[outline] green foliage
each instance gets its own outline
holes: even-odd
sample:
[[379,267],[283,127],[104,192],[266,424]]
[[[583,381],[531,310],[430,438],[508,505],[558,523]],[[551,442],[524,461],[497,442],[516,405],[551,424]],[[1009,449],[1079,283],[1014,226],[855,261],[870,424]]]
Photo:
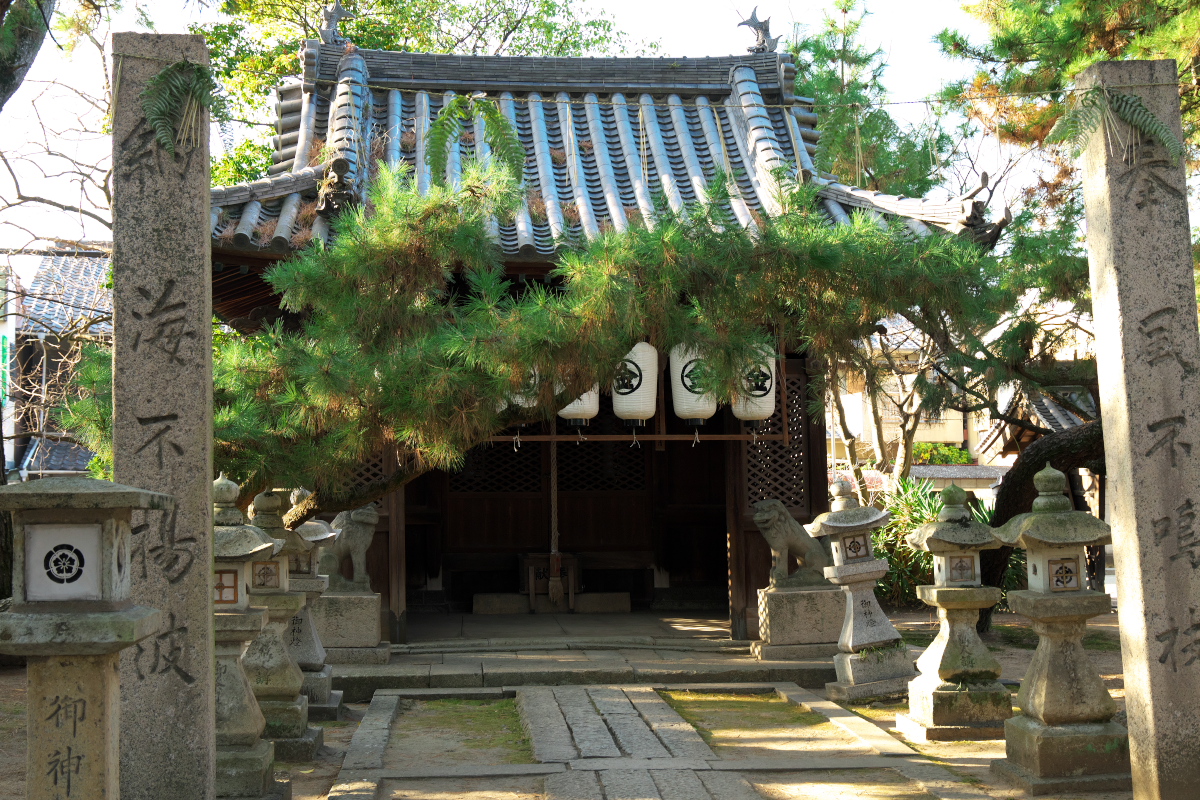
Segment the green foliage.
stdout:
[[938,443],[916,442],[914,446],[914,463],[934,465],[956,465],[973,464],[974,460],[970,453],[957,446]]
[[893,514],[887,525],[873,533],[872,545],[875,555],[888,561],[889,571],[876,585],[876,595],[880,602],[896,609],[918,607],[922,605],[916,594],[916,586],[933,583],[933,562],[931,553],[911,547],[905,538],[919,526],[936,520],[943,504],[931,481],[903,478],[883,499],[884,507]]
[[1065,143],[1069,145],[1072,157],[1078,157],[1098,129],[1108,129],[1113,115],[1125,121],[1138,132],[1157,141],[1164,146],[1174,163],[1183,158],[1185,151],[1184,146],[1166,124],[1146,108],[1139,97],[1097,86],[1086,91],[1073,94],[1067,108],[1046,138],[1047,143]]
[[272,161],[273,147],[268,143],[246,140],[224,154],[211,160],[211,185],[215,187],[228,186],[257,179],[266,176]]
[[865,15],[852,16],[859,6],[858,0],[838,0],[838,17],[825,16],[820,32],[798,39],[790,48],[798,63],[797,94],[816,99],[822,133],[815,161],[819,168],[837,175],[843,180],[878,191],[920,197],[933,189],[939,179],[940,166],[952,157],[952,141],[931,110],[930,120],[918,127],[902,127],[881,104],[888,99],[881,80],[886,64],[884,51],[866,49],[857,38]]
[[72,432],[81,443],[95,454],[88,466],[88,471],[94,477],[112,480],[112,357],[110,348],[97,344],[88,344],[83,346],[73,379],[74,397],[56,412],[56,422],[62,430]]
[[213,71],[209,67],[182,60],[167,66],[148,81],[140,96],[147,121],[154,130],[157,143],[174,157],[177,147],[186,143],[193,148],[199,142],[204,110],[212,109],[219,90]]
[[430,128],[428,138],[427,161],[435,180],[444,181],[451,149],[459,143],[468,123],[473,123],[477,116],[483,123],[485,140],[495,161],[509,172],[514,181],[522,180],[526,157],[525,149],[512,123],[499,109],[495,103],[480,96],[455,95],[444,106]]

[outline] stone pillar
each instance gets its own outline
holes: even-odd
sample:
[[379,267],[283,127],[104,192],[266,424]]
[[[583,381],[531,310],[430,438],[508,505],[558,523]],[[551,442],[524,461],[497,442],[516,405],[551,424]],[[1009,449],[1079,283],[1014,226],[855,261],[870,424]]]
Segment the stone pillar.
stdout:
[[[342,512],[334,520],[333,527],[340,532],[332,543],[322,549],[319,566],[322,573],[329,576],[330,589],[312,605],[314,622],[326,649],[327,662],[333,664],[386,664],[390,656],[390,644],[381,641],[381,599],[378,593],[371,592],[366,565],[366,553],[372,541],[379,516],[373,505],[368,505],[350,512]],[[344,578],[341,571],[342,560],[350,557],[354,573],[351,579]]]
[[916,663],[921,675],[909,684],[909,715],[897,715],[896,726],[911,742],[998,739],[1004,736],[1003,723],[1013,715],[1010,692],[998,680],[1002,668],[980,639],[975,628],[980,610],[998,604],[1003,593],[998,588],[980,586],[980,550],[1001,547],[991,528],[975,521],[966,505],[967,493],[953,484],[941,492],[943,507],[936,521],[921,526],[906,537],[910,547],[934,554],[934,585],[917,586],[918,597],[939,610],[940,632]]
[[824,575],[833,583],[842,587],[846,595],[845,615],[834,662],[838,680],[825,685],[828,699],[840,701],[903,693],[915,674],[912,659],[900,635],[880,607],[874,593],[876,583],[889,569],[887,560],[873,558],[871,532],[890,521],[890,513],[867,507],[860,507],[849,482],[838,480],[831,487],[831,511],[820,515],[806,528],[811,535],[830,538],[834,564],[824,568]]
[[[336,536],[327,522],[311,520],[297,527],[295,532],[307,546],[307,550],[292,556],[290,560],[289,578],[291,589],[306,594],[306,606],[290,621],[287,632],[287,644],[293,657],[303,672],[302,693],[309,699],[309,716],[311,720],[334,721],[341,719],[343,713],[342,690],[332,690],[332,668],[326,664],[326,652],[312,618],[311,609],[314,602],[328,589],[329,577],[318,573],[318,559],[320,548]],[[307,490],[299,489],[291,494],[293,506],[307,496]]]
[[[284,528],[279,513],[283,499],[279,492],[265,491],[255,497],[252,505],[256,526],[276,543],[277,549],[273,559],[269,556],[254,562],[250,592],[252,604],[267,608],[268,621],[261,634],[253,641],[243,657],[244,667],[266,721],[265,736],[274,742],[276,755],[281,760],[291,762],[311,761],[323,741],[323,729],[309,726],[308,697],[302,694],[303,673],[294,659],[285,639],[290,638],[292,621],[305,607],[305,593],[290,590],[289,557],[286,552],[288,540],[299,537]],[[281,534],[288,538],[274,538],[273,533]]]
[[32,800],[111,800],[120,794],[119,652],[152,636],[162,621],[160,611],[129,603],[130,509],[171,508],[171,497],[87,478],[49,478],[0,488],[0,511],[13,511],[14,550],[12,611],[0,615],[0,653],[27,657],[28,701],[26,796]]
[[120,76],[113,117],[114,363],[114,473],[116,480],[176,496],[175,510],[138,512],[133,518],[132,600],[162,609],[162,625],[153,636],[122,654],[121,800],[208,800],[212,798],[215,764],[211,544],[212,416],[210,215],[207,113],[201,112],[194,141],[180,139],[173,155],[156,142],[153,128],[146,121],[140,96],[148,81],[171,63],[183,60],[208,65],[208,53],[200,36],[120,33],[113,35],[114,74]]
[[[1094,135],[1082,161],[1094,316],[1107,322],[1096,327],[1098,372],[1105,437],[1109,518],[1113,533],[1133,780],[1137,800],[1192,798],[1200,781],[1200,761],[1194,753],[1200,708],[1200,663],[1194,656],[1200,644],[1200,590],[1200,529],[1195,522],[1200,495],[1200,339],[1197,332],[1193,263],[1184,166],[1171,161],[1161,142],[1135,133],[1117,120],[1118,136]],[[1102,62],[1081,73],[1079,89],[1101,86],[1136,97],[1178,137],[1181,133],[1177,64],[1167,60]]]

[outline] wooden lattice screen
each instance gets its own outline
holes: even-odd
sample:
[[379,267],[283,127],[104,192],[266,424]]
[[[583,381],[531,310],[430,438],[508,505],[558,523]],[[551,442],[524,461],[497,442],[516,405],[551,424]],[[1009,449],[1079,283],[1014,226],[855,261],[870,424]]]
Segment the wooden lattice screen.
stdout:
[[[559,490],[564,492],[585,491],[643,491],[647,489],[646,444],[642,447],[631,446],[632,442],[606,442],[584,441],[576,443],[560,442],[558,446]],[[629,429],[605,406],[602,411],[583,431],[583,435],[629,435]],[[574,431],[559,419],[557,430],[559,434],[569,434]]]
[[[795,515],[809,514],[808,462],[808,443],[806,439],[806,386],[803,376],[790,375],[786,378],[787,398],[787,419],[791,442],[771,441],[748,442],[744,445],[746,488],[745,495],[747,507],[742,512],[750,514],[753,503],[765,499],[779,499]],[[777,406],[775,414],[758,433],[782,433],[783,414],[781,408]],[[750,433],[749,426],[744,426],[743,432]]]
[[449,475],[449,492],[542,492],[542,462],[540,445],[528,442],[516,450],[506,442],[475,447],[467,453],[463,469]]

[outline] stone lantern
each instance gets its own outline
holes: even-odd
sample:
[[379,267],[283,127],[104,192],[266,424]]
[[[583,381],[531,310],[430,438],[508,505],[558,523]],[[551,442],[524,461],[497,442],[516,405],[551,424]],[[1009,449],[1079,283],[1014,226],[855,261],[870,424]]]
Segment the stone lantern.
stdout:
[[925,524],[908,535],[907,542],[915,549],[931,552],[934,560],[934,584],[916,587],[919,598],[939,610],[940,632],[916,663],[921,674],[909,684],[909,715],[897,715],[896,727],[911,741],[997,739],[1004,737],[1003,722],[1012,716],[1011,694],[999,681],[1001,666],[984,645],[975,629],[980,609],[991,607],[1001,600],[1001,589],[980,586],[979,555],[982,550],[1000,548],[991,528],[975,521],[966,505],[967,494],[954,484],[941,491],[943,507],[936,522]]
[[1004,543],[1026,549],[1030,590],[1008,592],[1008,602],[1013,611],[1028,618],[1040,639],[1017,698],[1022,714],[1005,721],[1006,759],[992,762],[992,771],[1033,794],[1129,789],[1131,782],[1127,729],[1111,720],[1118,710],[1081,643],[1088,618],[1109,613],[1112,604],[1108,595],[1083,588],[1084,547],[1110,543],[1109,525],[1085,512],[1076,511],[1065,494],[1066,476],[1049,465],[1033,478],[1039,492],[1031,512],[1016,516],[996,532]]
[[12,511],[14,540],[12,612],[0,614],[0,653],[27,657],[28,705],[27,798],[45,800],[66,797],[94,800],[119,797],[120,651],[160,631],[161,612],[130,602],[131,509],[172,509],[173,497],[91,478],[48,478],[0,487],[0,510]]
[[218,798],[266,798],[277,795],[273,766],[275,755],[274,743],[262,738],[265,720],[243,666],[243,657],[250,643],[260,635],[267,620],[266,609],[251,606],[250,586],[253,579],[253,564],[272,556],[277,548],[275,542],[258,528],[245,524],[236,505],[238,486],[221,475],[213,484],[214,512],[213,552],[214,556],[214,646],[216,666],[216,725],[217,763],[215,793]]
[[820,515],[805,528],[813,537],[829,537],[834,565],[824,568],[824,575],[833,583],[842,587],[847,596],[844,620],[834,661],[838,681],[826,684],[827,696],[834,700],[853,700],[865,697],[902,693],[915,675],[913,663],[900,635],[879,606],[874,591],[877,580],[887,574],[889,566],[886,560],[873,558],[871,532],[885,525],[891,518],[890,513],[870,507],[860,507],[850,484],[838,479],[831,487],[831,511]]
[[323,741],[323,729],[309,726],[308,697],[302,694],[304,676],[288,645],[292,635],[292,622],[307,604],[305,592],[291,591],[289,566],[292,555],[303,556],[310,549],[307,542],[296,533],[284,528],[280,514],[283,496],[280,492],[268,490],[257,495],[252,502],[254,524],[275,541],[279,549],[270,557],[252,562],[252,581],[250,589],[253,604],[267,608],[269,622],[248,649],[242,661],[266,720],[265,736],[274,741],[277,757],[288,762],[311,761]]

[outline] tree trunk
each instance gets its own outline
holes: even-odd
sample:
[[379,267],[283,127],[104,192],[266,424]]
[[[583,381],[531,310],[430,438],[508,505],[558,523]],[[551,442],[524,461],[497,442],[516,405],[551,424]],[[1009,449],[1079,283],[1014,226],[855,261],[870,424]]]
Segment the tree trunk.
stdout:
[[[11,597],[13,593],[12,571],[14,560],[14,541],[12,524],[10,511],[2,511],[0,515],[0,600]],[[0,437],[0,486],[7,485],[7,461],[6,457],[7,443]]]
[[907,415],[901,413],[901,419],[900,432],[892,475],[894,485],[898,485],[899,481],[909,476],[913,460],[913,451],[916,429],[919,424],[919,414]]
[[51,19],[54,13],[57,0],[15,0],[0,21],[0,110],[20,86],[33,63],[47,33],[46,21]]
[[[1059,470],[1068,473],[1098,461],[1102,462],[1104,457],[1103,424],[1098,420],[1076,427],[1046,435],[1034,442],[1021,453],[1001,482],[996,497],[992,526],[998,528],[1019,514],[1030,511],[1037,492],[1032,478],[1049,463]],[[1002,587],[1013,547],[1002,547],[995,550],[986,550],[981,552],[981,580],[984,585]],[[982,633],[990,630],[993,607],[982,611],[976,628]]]
[[[865,488],[865,481],[859,461],[857,450],[858,438],[850,430],[846,421],[845,411],[840,392],[840,384],[836,366],[832,366],[830,371],[831,383],[836,418],[835,423],[840,427],[847,450],[847,456],[850,463],[856,495],[860,505],[867,505],[867,500]],[[833,457],[836,465],[836,450]]]

